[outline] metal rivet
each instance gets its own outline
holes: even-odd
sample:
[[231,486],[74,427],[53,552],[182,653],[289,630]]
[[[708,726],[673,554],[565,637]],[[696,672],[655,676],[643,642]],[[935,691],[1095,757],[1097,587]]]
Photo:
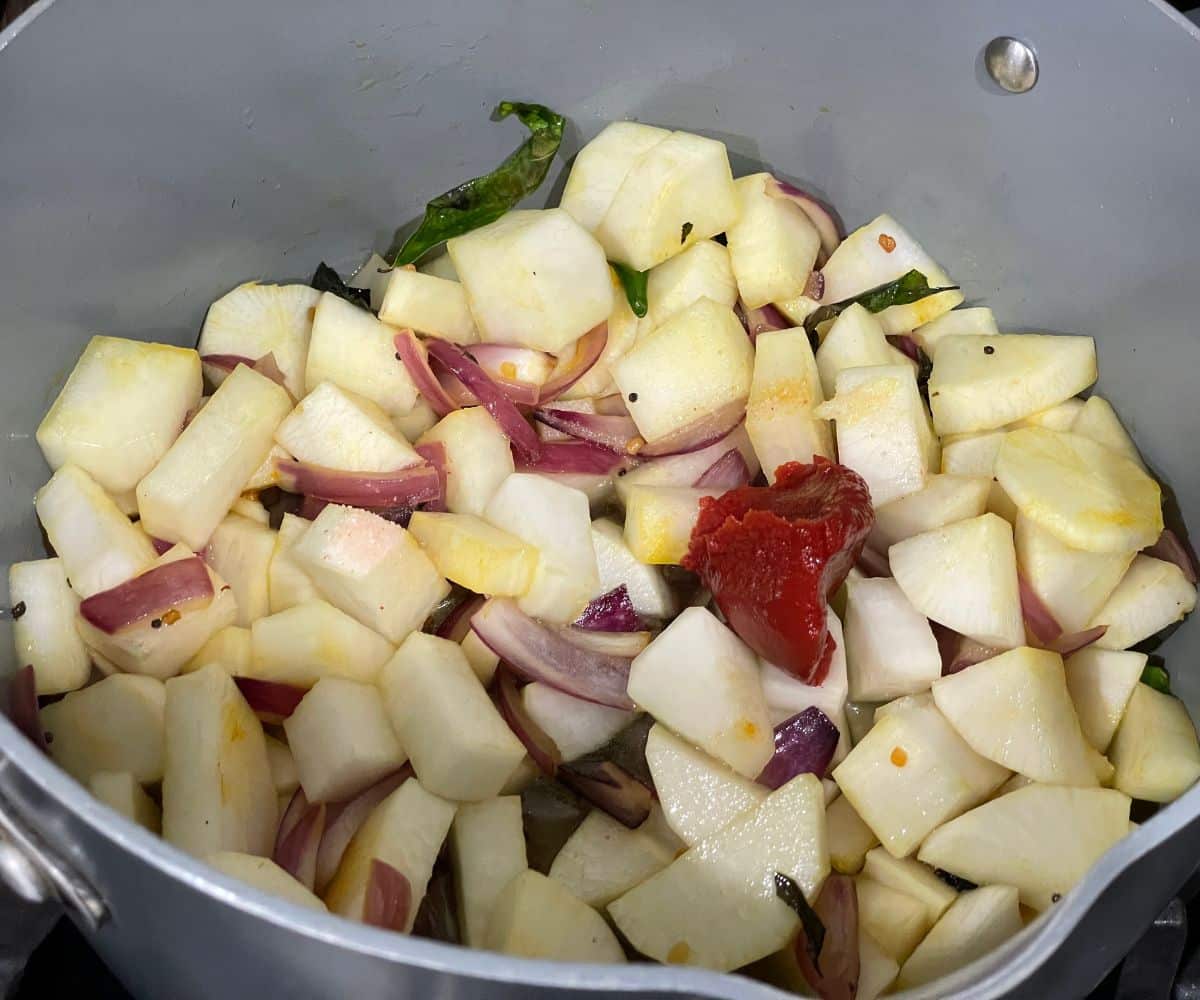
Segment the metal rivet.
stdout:
[[1009,36],[999,36],[989,42],[984,52],[984,62],[989,75],[1003,89],[1012,93],[1025,93],[1033,88],[1038,78],[1038,66],[1037,57],[1032,47],[1020,40]]

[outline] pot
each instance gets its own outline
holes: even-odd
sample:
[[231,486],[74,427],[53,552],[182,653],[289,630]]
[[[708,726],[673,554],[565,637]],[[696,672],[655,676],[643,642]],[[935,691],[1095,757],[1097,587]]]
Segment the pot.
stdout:
[[[246,277],[304,280],[321,258],[348,271],[448,185],[492,167],[519,142],[515,126],[488,124],[487,111],[501,97],[546,101],[571,118],[567,156],[609,119],[633,117],[722,138],[739,173],[767,165],[827,196],[853,227],[886,209],[912,228],[973,299],[992,305],[1004,328],[1083,332],[1097,336],[1104,393],[1127,419],[1150,466],[1174,490],[1184,517],[1200,525],[1199,407],[1193,390],[1200,354],[1195,328],[1200,199],[1195,195],[1200,118],[1200,47],[1195,29],[1157,0],[1098,0],[1086,9],[1031,0],[932,0],[899,8],[886,0],[808,6],[781,2],[464,0],[426,7],[387,0],[175,3],[42,1],[0,36],[0,299],[2,303],[0,553],[8,561],[41,555],[31,496],[48,474],[31,434],[89,335],[96,331],[191,345],[210,300]],[[402,937],[297,908],[233,882],[110,812],[0,721],[0,874],[32,896],[57,894],[130,990],[139,997],[559,997],[618,994],[756,999],[783,995],[746,979],[666,966],[593,967],[518,960]],[[1100,980],[1193,870],[1200,827],[1200,786],[1155,816],[1108,854],[1064,902],[998,951],[911,997],[1080,996]],[[1001,34],[1029,41],[1040,61],[1040,80],[1027,94],[1006,94],[988,77],[982,49]],[[1200,711],[1200,628],[1186,626],[1163,646],[1180,697]]]

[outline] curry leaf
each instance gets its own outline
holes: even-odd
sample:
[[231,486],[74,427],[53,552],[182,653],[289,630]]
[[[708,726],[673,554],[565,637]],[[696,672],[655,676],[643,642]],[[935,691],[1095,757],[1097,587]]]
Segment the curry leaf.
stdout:
[[1144,668],[1141,677],[1141,682],[1164,694],[1171,694],[1169,673],[1161,666],[1151,663]]
[[421,225],[401,245],[392,247],[387,255],[398,266],[414,262],[431,249],[449,239],[466,233],[496,220],[540,186],[562,141],[565,118],[542,105],[508,101],[503,101],[493,111],[492,120],[498,121],[514,114],[530,132],[529,138],[491,173],[466,181],[428,202]]
[[930,287],[926,276],[914,268],[896,279],[867,290],[855,296],[830,305],[819,307],[804,320],[805,329],[812,330],[820,323],[837,316],[852,304],[857,303],[872,313],[878,313],[894,305],[910,304],[940,292],[956,289],[959,286]]
[[648,306],[647,291],[647,271],[636,271],[626,265],[618,263],[611,263],[617,274],[630,306],[635,315],[640,318],[646,315]]
[[369,290],[356,288],[347,285],[335,270],[322,261],[318,266],[310,282],[311,287],[321,292],[329,292],[351,303],[370,311],[371,307]]
[[820,972],[819,957],[824,944],[825,932],[824,924],[805,898],[801,889],[791,878],[781,872],[775,872],[774,877],[776,895],[796,913],[800,920],[805,941],[805,946],[816,970]]

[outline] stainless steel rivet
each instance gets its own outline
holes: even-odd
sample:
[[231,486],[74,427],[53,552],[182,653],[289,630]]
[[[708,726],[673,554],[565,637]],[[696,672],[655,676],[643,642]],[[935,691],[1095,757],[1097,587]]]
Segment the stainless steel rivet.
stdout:
[[1038,65],[1036,53],[1027,43],[1009,36],[999,36],[989,42],[984,52],[984,62],[989,75],[1003,89],[1012,93],[1025,93],[1033,88],[1038,78]]

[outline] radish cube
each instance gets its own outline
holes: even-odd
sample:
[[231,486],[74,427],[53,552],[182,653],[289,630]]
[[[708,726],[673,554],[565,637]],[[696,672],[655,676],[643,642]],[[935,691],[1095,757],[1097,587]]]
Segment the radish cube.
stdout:
[[913,951],[933,924],[928,912],[920,901],[903,892],[860,875],[855,881],[859,924],[863,932],[878,943],[885,953],[899,963],[903,963]]
[[501,892],[495,902],[484,943],[486,949],[517,957],[598,963],[622,963],[626,959],[620,943],[601,915],[575,896],[559,882],[532,870],[526,870],[515,877]]
[[847,580],[847,605],[845,635],[850,697],[857,701],[884,701],[924,691],[941,676],[942,663],[936,640],[926,618],[915,609],[895,580],[888,577]]
[[610,123],[580,150],[575,159],[561,198],[561,206],[589,231],[594,231],[602,220],[623,180],[640,157],[671,134],[668,130],[632,121],[615,121]]
[[305,795],[310,802],[345,802],[402,765],[407,759],[388,719],[379,690],[374,686],[336,677],[323,677],[303,698],[283,725]]
[[163,683],[153,678],[126,674],[114,674],[43,708],[40,713],[40,723],[47,734],[51,758],[78,781],[86,784],[97,771],[128,772],[141,784],[152,784],[162,779],[164,754],[164,707],[166,696]]
[[738,298],[738,287],[735,279],[728,249],[712,240],[702,240],[650,270],[647,277],[647,312],[639,329],[640,337],[652,332],[672,317],[702,298],[706,298],[732,309]]
[[539,559],[539,551],[515,536],[491,525],[474,515],[417,511],[412,516],[408,531],[419,543],[439,574],[475,593],[491,596],[522,596],[532,584]]
[[688,549],[693,528],[699,515],[700,498],[717,496],[722,491],[679,486],[638,486],[629,488],[625,495],[626,515],[624,530],[624,541],[636,559],[643,563],[655,565],[679,565]]
[[449,280],[458,281],[458,274],[448,253],[443,250],[419,264],[417,269],[422,273],[431,275]]
[[621,503],[625,504],[630,490],[637,485],[692,487],[696,480],[731,449],[738,449],[753,478],[762,470],[750,438],[744,425],[739,425],[723,438],[711,445],[698,451],[660,458],[646,462],[631,469],[624,475],[616,478],[614,486]]
[[988,478],[991,484],[986,509],[1010,522],[1015,523],[1017,513],[1016,506],[995,477],[995,461],[1006,436],[1006,431],[989,431],[943,439],[941,470],[943,474]]
[[1157,691],[1144,684],[1136,684],[1111,745],[1110,752],[1115,769],[1114,787],[1136,799],[1161,803],[1169,802],[1180,796],[1200,778],[1200,747],[1194,725],[1184,704],[1174,697]]
[[457,644],[421,633],[412,633],[381,672],[380,684],[391,720],[422,784],[437,794],[460,801],[479,801],[498,794],[525,754],[524,747],[508,727],[489,698]]
[[151,472],[136,487],[142,526],[152,536],[185,543],[194,550],[202,549],[249,479],[270,451],[275,431],[291,407],[287,392],[271,380],[243,365],[233,372],[189,424]]
[[320,599],[320,593],[311,579],[296,561],[293,555],[293,548],[308,530],[311,522],[292,514],[285,514],[276,533],[275,543],[268,570],[269,609],[272,614],[306,602]]
[[1126,456],[1144,469],[1145,467],[1137,448],[1110,403],[1102,397],[1093,395],[1085,402],[1080,403],[1078,415],[1069,427],[1058,428],[1089,438]]
[[521,690],[522,703],[526,712],[554,743],[565,761],[574,760],[603,746],[629,725],[636,717],[636,713],[593,703],[569,695],[543,683],[536,682],[525,685]]
[[161,834],[161,811],[158,805],[143,789],[131,773],[125,772],[114,772],[100,771],[93,774],[88,783],[89,790],[93,796],[103,803],[156,835]]
[[150,566],[156,558],[154,547],[146,533],[131,522],[86,472],[74,465],[65,465],[38,491],[35,500],[38,517],[50,543],[61,562],[73,590],[81,597],[85,598],[123,583]]
[[842,795],[828,805],[826,812],[827,832],[833,871],[853,876],[863,869],[867,854],[879,845],[879,840],[854,809],[849,799]]
[[255,620],[268,614],[270,610],[268,587],[269,568],[276,545],[276,533],[267,526],[236,515],[229,515],[217,526],[204,553],[205,560],[230,586],[236,599],[238,612],[237,624],[247,627]]
[[458,272],[482,341],[516,345],[557,353],[598,324],[606,320],[612,308],[613,289],[604,252],[593,236],[561,208],[544,210],[512,210],[496,221],[448,241],[447,249]]
[[567,623],[573,621],[598,592],[599,580],[595,551],[592,545],[590,507],[586,496],[579,491],[559,484],[537,475],[520,473],[508,476],[489,500],[484,513],[484,520],[537,548],[539,557],[532,584],[517,603],[526,614],[552,622]]
[[471,407],[452,412],[419,437],[418,445],[441,443],[445,450],[446,493],[445,500],[447,509],[453,513],[482,516],[487,505],[498,488],[514,471],[514,463],[507,437],[484,407]]
[[1195,608],[1197,600],[1197,587],[1190,583],[1176,564],[1138,554],[1104,606],[1094,616],[1091,626],[1106,625],[1108,631],[1095,643],[1099,648],[1121,650],[1134,645],[1181,620]]
[[528,868],[520,798],[514,794],[459,806],[450,834],[450,850],[454,871],[459,918],[461,922],[463,942],[471,947],[482,947],[497,898],[512,879]]
[[645,151],[627,171],[595,232],[608,257],[643,272],[685,250],[690,245],[726,231],[737,219],[739,207],[725,144],[716,140],[683,132],[674,132]]
[[419,629],[434,607],[449,594],[451,589],[412,535],[405,528],[367,511],[333,504],[326,506],[292,550],[292,556],[331,603],[396,644],[415,629]]
[[399,330],[381,322],[366,311],[330,293],[324,293],[317,307],[304,377],[304,390],[310,393],[325,381],[373,402],[393,417],[409,413],[418,400],[417,389],[405,367],[395,356],[394,338]]
[[386,323],[462,345],[471,345],[479,340],[463,286],[458,282],[401,267],[391,271],[379,316]]
[[1105,650],[1092,645],[1076,652],[1066,659],[1065,668],[1067,686],[1085,737],[1094,748],[1102,753],[1106,751],[1121,720],[1133,690],[1139,682],[1148,659],[1146,654],[1129,651]]
[[92,337],[55,401],[37,429],[36,438],[52,470],[71,463],[85,470],[109,493],[131,492],[140,480],[155,465],[178,435],[188,413],[200,400],[202,385],[199,356],[193,350],[103,336]]
[[738,637],[704,608],[687,608],[633,660],[628,685],[628,696],[657,719],[746,777],[755,778],[774,754],[774,738],[755,655]]
[[995,336],[1000,332],[991,309],[986,307],[973,307],[964,309],[955,309],[913,330],[910,335],[931,359],[934,355],[937,344],[946,337],[954,335],[970,335]]
[[736,179],[734,183],[738,206],[737,220],[727,228],[729,251],[741,298],[747,307],[754,309],[772,302],[792,299],[802,294],[815,264],[820,247],[820,235],[802,208],[790,199],[771,196],[768,186],[775,183],[771,175],[763,172]]
[[180,673],[191,673],[213,663],[220,665],[225,670],[235,676],[247,673],[251,667],[252,653],[251,629],[232,625],[219,629],[181,669]]
[[1009,429],[1018,429],[1022,427],[1036,426],[1058,431],[1070,431],[1084,406],[1084,402],[1077,397],[1073,397],[1046,409],[1021,419],[1009,425]]
[[599,574],[599,593],[607,593],[621,586],[625,587],[635,611],[646,617],[668,619],[675,615],[677,600],[658,567],[647,565],[637,559],[624,541],[622,528],[611,520],[599,519],[592,522],[592,538]]
[[828,398],[834,394],[838,373],[852,368],[902,364],[911,365],[911,361],[888,342],[878,319],[859,304],[855,303],[842,312],[832,323],[822,340],[816,355],[816,363],[823,392]]
[[[277,462],[292,457],[284,449],[277,445],[273,445],[265,458],[258,468],[244,485],[242,490],[243,494],[264,490],[280,484],[280,477]],[[136,509],[136,495],[134,505]]]
[[390,265],[377,253],[373,253],[346,283],[349,287],[365,290],[370,293],[370,308],[377,312],[381,307],[391,269]]
[[[611,367],[633,347],[639,333],[639,319],[633,312],[616,273],[610,267],[610,275],[613,291],[612,310],[607,321],[607,338],[600,358],[573,384],[562,393],[555,405],[559,406],[572,401],[590,401],[594,398],[616,393],[617,389],[612,379]],[[574,347],[569,347],[562,352],[555,367],[546,379],[551,379],[574,362]]]
[[958,893],[939,878],[931,869],[915,859],[907,858],[895,858],[881,847],[875,847],[866,854],[863,876],[881,885],[903,893],[921,903],[925,908],[929,925],[936,923],[957,898]]
[[319,898],[294,877],[270,859],[251,854],[233,851],[218,851],[203,859],[212,867],[226,875],[239,880],[262,892],[279,897],[294,904],[325,912],[326,908]]
[[294,755],[288,745],[268,734],[264,734],[269,766],[274,787],[277,795],[290,797],[299,786],[299,773]]
[[328,603],[318,600],[295,606],[256,621],[251,628],[252,660],[247,676],[311,688],[322,676],[337,676],[368,683],[373,682],[382,666],[394,652],[394,647],[378,634]]
[[12,630],[18,665],[32,665],[38,695],[58,694],[84,687],[92,671],[90,657],[75,627],[80,598],[71,590],[61,558],[12,563],[9,569],[9,602],[14,611]]
[[946,474],[929,475],[923,488],[875,509],[876,521],[869,543],[879,551],[884,551],[893,544],[921,533],[963,520],[979,516],[986,512],[992,482],[989,477]]
[[613,368],[613,375],[640,433],[649,443],[661,439],[722,408],[744,403],[750,391],[755,352],[742,326],[730,308],[708,299],[701,299],[676,314],[625,355]]
[[419,398],[409,413],[403,415],[393,416],[393,426],[406,440],[414,442],[435,426],[438,421],[438,417],[431,407],[423,398]]
[[972,890],[960,895],[905,962],[898,980],[898,987],[903,990],[930,983],[990,952],[1023,928],[1019,905],[1019,893],[1014,886],[992,885]]

